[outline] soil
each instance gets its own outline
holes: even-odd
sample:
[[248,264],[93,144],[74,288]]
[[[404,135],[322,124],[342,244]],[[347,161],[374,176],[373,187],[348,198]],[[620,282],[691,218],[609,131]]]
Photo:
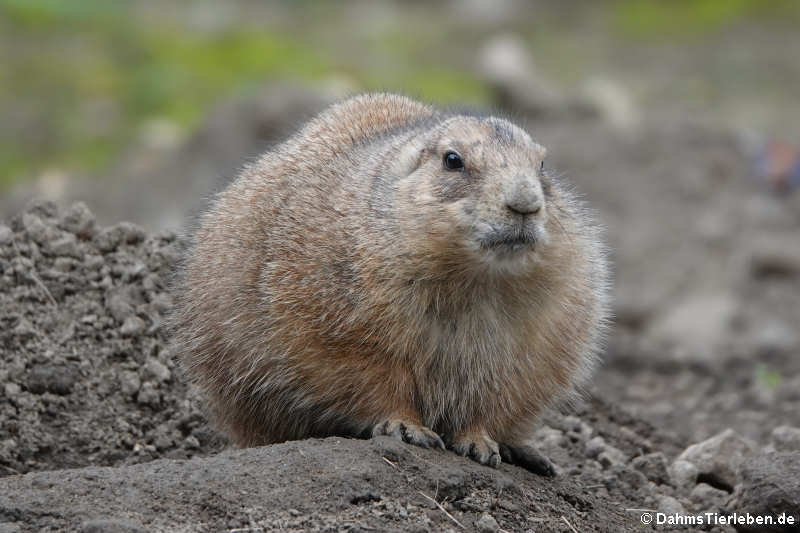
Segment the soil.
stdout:
[[[616,273],[616,328],[592,390],[581,405],[546,415],[532,440],[559,467],[556,479],[542,478],[506,464],[494,471],[448,452],[427,451],[381,439],[369,441],[337,439],[299,441],[250,450],[235,450],[206,424],[198,398],[186,385],[170,352],[165,320],[171,306],[169,282],[184,241],[172,231],[149,232],[130,222],[101,227],[85,204],[59,205],[38,201],[0,225],[0,476],[0,531],[447,531],[641,531],[641,509],[732,512],[748,493],[748,476],[726,480],[703,470],[687,482],[674,470],[674,461],[687,447],[733,427],[736,441],[756,455],[777,448],[776,427],[800,428],[800,253],[795,232],[800,220],[800,196],[796,191],[778,195],[750,177],[749,164],[731,135],[686,122],[644,124],[636,135],[611,131],[601,120],[530,121],[537,138],[551,149],[553,167],[565,169],[608,226]],[[781,462],[797,465],[800,448],[783,439]],[[777,475],[788,468],[756,470],[773,472],[763,485],[781,485]],[[735,454],[719,452],[719,461],[732,461]],[[709,531],[734,531],[730,526],[712,526]],[[725,470],[737,472],[741,461]]]
[[[647,502],[653,494],[644,475],[622,463],[604,466],[587,453],[587,441],[600,436],[628,457],[659,451],[673,457],[681,448],[678,442],[600,400],[592,400],[570,416],[553,413],[537,435],[540,448],[556,462],[562,475],[552,481],[504,464],[498,472],[449,453],[426,451],[382,439],[369,442],[342,439],[314,440],[212,456],[229,445],[206,425],[198,399],[188,390],[170,353],[163,319],[170,308],[169,277],[180,254],[180,240],[172,233],[149,235],[130,222],[99,229],[84,203],[64,209],[45,202],[35,203],[0,229],[2,336],[2,382],[0,466],[3,472],[0,521],[11,522],[26,531],[65,530],[97,520],[124,521],[152,530],[218,530],[243,524],[254,527],[337,530],[347,524],[383,529],[422,530],[456,525],[421,493],[442,502],[457,521],[470,525],[489,512],[503,528],[533,527],[560,532],[568,521],[582,530],[622,529],[630,520],[617,502]],[[81,467],[91,469],[24,476],[20,474]],[[72,498],[59,499],[58,494],[82,495],[78,506]],[[186,462],[192,457],[209,455],[214,458]],[[203,486],[186,497],[187,486]],[[124,466],[168,459],[140,467]],[[617,475],[626,476],[630,483],[619,483]],[[180,505],[166,504],[179,495]]]

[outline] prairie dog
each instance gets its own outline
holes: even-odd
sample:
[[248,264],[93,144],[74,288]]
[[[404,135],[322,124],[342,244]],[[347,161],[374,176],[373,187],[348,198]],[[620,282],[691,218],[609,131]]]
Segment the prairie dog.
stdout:
[[608,270],[602,232],[575,196],[543,167],[546,151],[522,129],[503,119],[442,112],[401,95],[374,94],[357,96],[328,108],[285,142],[248,167],[217,198],[202,220],[185,266],[174,321],[177,347],[188,374],[206,397],[211,419],[241,447],[312,437],[389,435],[423,447],[447,447],[493,467],[506,460],[542,474],[552,474],[552,466],[526,443],[540,411],[554,400],[568,396],[588,377],[601,346],[608,314]]

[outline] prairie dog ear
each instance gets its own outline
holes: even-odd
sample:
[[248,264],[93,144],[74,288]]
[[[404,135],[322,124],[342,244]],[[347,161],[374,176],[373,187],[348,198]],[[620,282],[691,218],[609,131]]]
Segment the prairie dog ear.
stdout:
[[425,152],[425,143],[420,139],[413,139],[404,144],[402,148],[396,153],[395,160],[395,167],[400,174],[409,175],[416,171],[422,163]]

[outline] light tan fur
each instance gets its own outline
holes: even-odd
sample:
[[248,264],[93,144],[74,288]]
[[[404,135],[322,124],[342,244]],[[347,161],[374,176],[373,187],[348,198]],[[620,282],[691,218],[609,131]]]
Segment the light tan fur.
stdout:
[[[434,445],[439,434],[458,451],[487,464],[498,464],[497,443],[521,444],[529,437],[538,413],[555,399],[567,397],[589,374],[602,341],[607,313],[608,276],[601,233],[580,203],[555,177],[538,173],[546,151],[519,128],[502,119],[443,113],[402,96],[380,94],[355,97],[329,108],[283,144],[246,169],[205,214],[186,265],[174,321],[177,346],[189,375],[207,397],[213,421],[243,447],[316,436],[389,434],[422,445]],[[518,198],[541,198],[544,204],[534,215],[516,215],[505,204]],[[485,244],[498,235],[512,235],[524,226],[529,229],[530,245]],[[466,165],[460,175],[443,168],[442,157],[449,150],[457,150]]]

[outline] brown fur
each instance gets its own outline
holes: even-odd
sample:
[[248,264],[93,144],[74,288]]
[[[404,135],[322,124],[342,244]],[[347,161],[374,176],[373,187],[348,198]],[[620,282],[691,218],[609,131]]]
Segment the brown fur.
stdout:
[[[607,314],[607,270],[600,232],[572,194],[552,176],[537,173],[545,151],[522,130],[503,120],[441,113],[405,97],[381,94],[355,97],[328,109],[279,147],[242,172],[203,218],[185,272],[174,322],[178,348],[189,375],[205,394],[215,423],[243,447],[313,436],[387,434],[429,446],[441,433],[453,447],[486,463],[498,464],[497,443],[523,444],[539,412],[555,399],[568,395],[589,373],[601,342]],[[516,220],[501,199],[516,195],[540,195],[545,203],[540,212],[522,219],[535,234],[535,244],[513,252],[481,241],[508,234]],[[442,167],[442,152],[454,148],[465,158],[463,172],[449,172]]]

